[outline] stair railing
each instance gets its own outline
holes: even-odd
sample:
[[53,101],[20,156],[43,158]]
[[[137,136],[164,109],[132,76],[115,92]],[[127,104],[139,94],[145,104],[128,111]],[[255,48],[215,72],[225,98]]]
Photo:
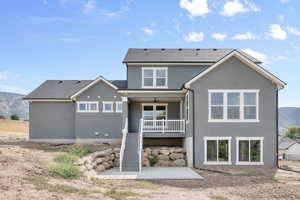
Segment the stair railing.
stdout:
[[139,135],[138,146],[139,162],[139,172],[141,172],[142,168],[142,161],[143,157],[142,159],[143,149],[143,122],[144,124],[143,119],[141,119],[139,125],[140,126],[139,129]]
[[123,160],[125,149],[126,144],[126,140],[128,132],[128,118],[126,118],[124,128],[122,130],[122,141],[120,151],[120,158],[119,163],[121,173],[123,169]]

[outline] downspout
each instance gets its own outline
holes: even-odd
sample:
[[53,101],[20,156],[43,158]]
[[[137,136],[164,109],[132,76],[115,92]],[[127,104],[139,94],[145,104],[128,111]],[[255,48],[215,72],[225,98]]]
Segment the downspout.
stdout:
[[195,110],[194,112],[195,106],[195,99],[194,90],[190,88],[188,88],[184,85],[183,84],[183,88],[191,92],[192,94],[192,117],[193,115],[192,119],[193,117],[192,121],[193,125],[192,129],[193,143],[193,166],[195,169]]

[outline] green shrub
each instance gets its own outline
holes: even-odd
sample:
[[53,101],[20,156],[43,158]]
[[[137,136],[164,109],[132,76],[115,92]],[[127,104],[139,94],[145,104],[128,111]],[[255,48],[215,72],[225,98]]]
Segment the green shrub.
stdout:
[[71,154],[74,155],[79,156],[77,157],[82,157],[86,155],[94,152],[94,151],[90,146],[86,145],[73,145],[69,147],[66,151]]
[[150,163],[150,166],[154,166],[155,164],[159,162],[159,160],[158,156],[154,155],[155,156],[149,156],[148,159]]
[[55,162],[59,163],[70,164],[74,164],[78,159],[78,157],[77,156],[66,153],[61,153],[57,155],[54,159]]
[[70,178],[77,178],[79,177],[81,173],[78,167],[71,165],[73,164],[58,163],[56,164],[54,164],[50,165],[49,170],[50,174],[53,176],[59,176],[67,179]]
[[19,120],[19,116],[15,114],[14,114],[10,116],[11,120]]
[[283,134],[286,136],[292,139],[299,139],[300,137],[300,127],[296,127],[298,126],[294,127],[288,127],[288,130]]

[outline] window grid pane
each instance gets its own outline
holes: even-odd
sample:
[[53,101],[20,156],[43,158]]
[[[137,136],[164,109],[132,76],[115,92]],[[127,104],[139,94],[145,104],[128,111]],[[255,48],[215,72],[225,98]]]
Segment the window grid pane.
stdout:
[[227,162],[228,160],[229,155],[228,152],[229,145],[228,144],[228,140],[219,140],[218,143],[218,155],[219,153],[218,157],[219,163],[220,161],[223,162]]
[[250,153],[251,151],[250,158],[251,162],[260,162],[261,158],[260,157],[260,140],[251,140],[250,143]]
[[207,143],[207,161],[217,161],[217,156],[218,158],[217,151],[217,140],[208,140]]
[[240,140],[238,146],[239,144],[239,161],[244,162],[248,162],[249,160],[249,141],[247,140]]

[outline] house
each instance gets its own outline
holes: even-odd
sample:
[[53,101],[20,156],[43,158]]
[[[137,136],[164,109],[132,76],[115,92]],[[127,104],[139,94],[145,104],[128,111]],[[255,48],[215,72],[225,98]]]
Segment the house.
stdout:
[[297,141],[291,139],[285,136],[278,136],[278,138],[279,144],[278,142],[279,157],[280,159],[291,160],[300,160],[300,143]]
[[120,163],[123,170],[140,170],[143,145],[180,145],[186,149],[188,166],[217,165],[259,165],[276,166],[276,160],[277,110],[278,90],[284,87],[285,83],[275,76],[261,67],[262,62],[239,50],[231,49],[129,49],[123,61],[127,68],[127,80],[108,80],[101,76],[93,80],[48,80],[27,96],[25,100],[29,101],[30,119],[30,140],[35,141],[70,142],[112,142],[118,140],[122,140],[120,155],[121,159]]

